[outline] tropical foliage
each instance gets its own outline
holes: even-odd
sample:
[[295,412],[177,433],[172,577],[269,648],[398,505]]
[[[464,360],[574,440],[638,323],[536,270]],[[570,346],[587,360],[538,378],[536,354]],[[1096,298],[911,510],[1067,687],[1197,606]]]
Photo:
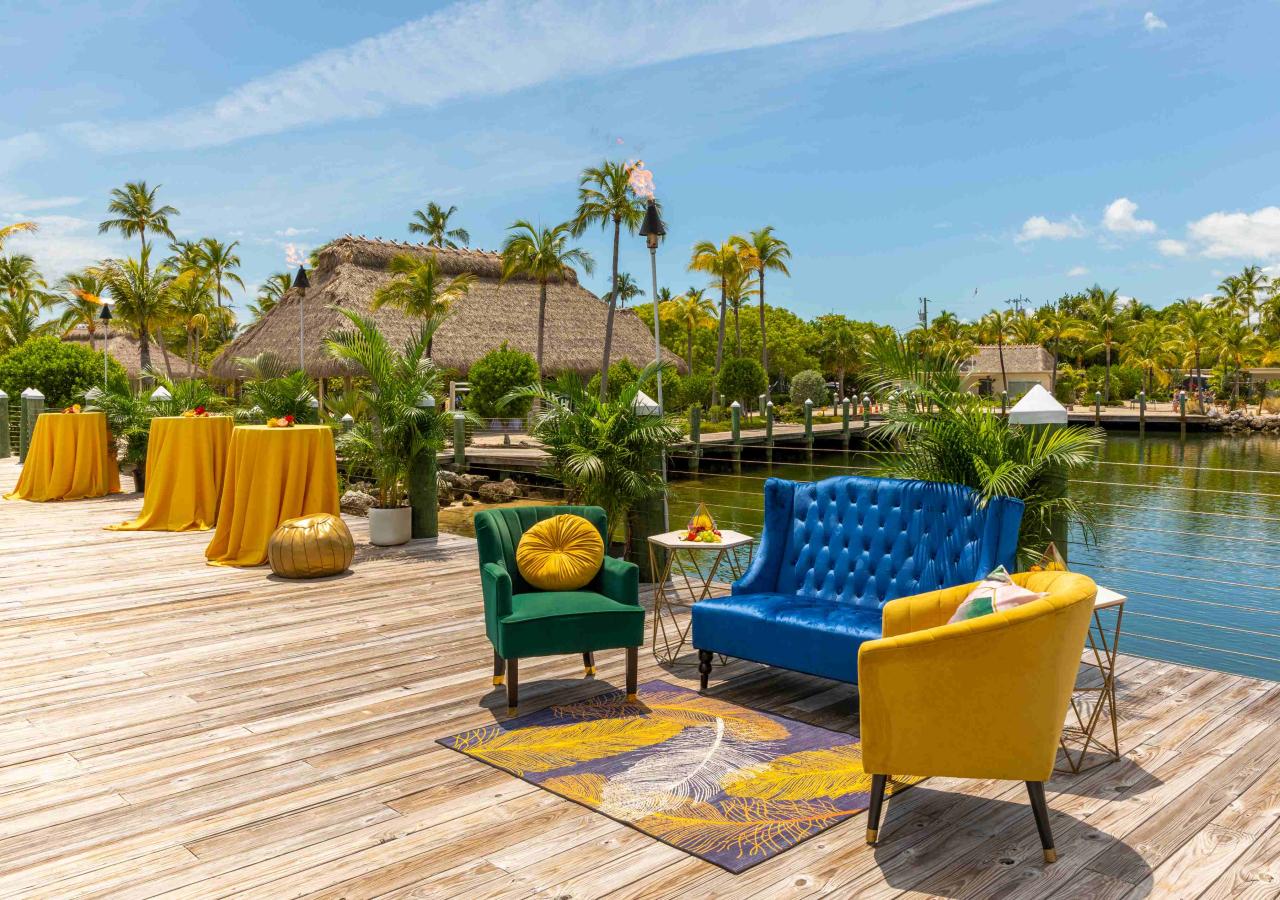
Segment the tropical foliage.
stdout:
[[579,502],[604,508],[610,523],[616,528],[636,504],[662,493],[666,488],[656,462],[661,451],[680,438],[683,430],[670,418],[642,414],[634,407],[641,384],[656,375],[656,364],[651,364],[640,372],[639,379],[613,396],[604,397],[589,390],[577,373],[564,373],[552,385],[534,384],[509,393],[510,401],[534,400],[542,407],[532,415],[531,432],[542,443],[550,457],[553,471]]
[[[35,387],[44,394],[47,408],[61,408],[80,401],[87,390],[102,385],[104,373],[103,355],[82,345],[64,342],[52,335],[30,338],[18,346],[0,354],[0,389],[15,399],[28,387]],[[127,374],[119,363],[111,358],[108,365],[111,383],[124,385]]]
[[518,275],[531,278],[539,284],[539,306],[537,328],[537,347],[535,357],[540,374],[543,370],[543,361],[548,283],[564,281],[573,267],[578,266],[586,275],[594,272],[594,261],[587,251],[569,245],[572,229],[571,223],[562,223],[553,227],[535,226],[527,220],[517,220],[510,228],[502,250],[502,281]]
[[501,415],[520,417],[527,415],[531,403],[528,399],[503,402],[510,392],[533,383],[539,378],[536,361],[527,353],[512,348],[504,341],[499,347],[492,349],[471,366],[467,376],[469,389],[468,407],[479,416],[490,417]]

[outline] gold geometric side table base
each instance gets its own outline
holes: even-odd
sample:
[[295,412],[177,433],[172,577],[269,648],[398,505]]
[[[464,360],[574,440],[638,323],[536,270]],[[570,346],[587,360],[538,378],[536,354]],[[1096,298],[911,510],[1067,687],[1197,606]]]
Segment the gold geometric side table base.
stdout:
[[[1124,606],[1127,597],[1099,585],[1082,665],[1086,676],[1098,679],[1097,685],[1081,685],[1078,679],[1059,743],[1066,760],[1066,768],[1056,768],[1055,772],[1075,774],[1091,770],[1121,757],[1118,727],[1115,672]],[[1114,621],[1109,629],[1104,621],[1102,612],[1114,611]],[[1102,756],[1086,766],[1085,761],[1091,752]]]
[[[671,664],[679,655],[690,636],[692,616],[679,617],[676,610],[691,609],[694,604],[712,596],[713,579],[721,564],[726,562],[735,579],[741,577],[744,570],[734,551],[743,546],[748,546],[748,567],[754,552],[754,538],[731,530],[722,530],[720,543],[692,542],[681,540],[684,530],[649,536],[650,571],[659,571],[657,560],[658,551],[665,551],[665,559],[654,595],[654,609],[652,621],[652,652],[657,661]],[[704,559],[709,554],[714,554],[709,565],[704,570]]]

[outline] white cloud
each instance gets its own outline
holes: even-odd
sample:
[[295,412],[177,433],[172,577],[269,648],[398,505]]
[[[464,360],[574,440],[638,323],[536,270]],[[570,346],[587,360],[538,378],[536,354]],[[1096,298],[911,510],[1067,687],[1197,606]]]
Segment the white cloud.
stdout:
[[1111,203],[1104,212],[1102,224],[1107,231],[1117,234],[1148,234],[1156,231],[1155,221],[1138,219],[1135,214],[1139,206],[1126,197],[1120,197]]
[[384,33],[320,54],[237,87],[211,103],[153,119],[119,123],[75,123],[65,128],[98,150],[121,152],[219,145],[254,136],[335,121],[369,118],[402,107],[431,107],[450,101],[503,94],[546,83],[623,70],[690,57],[776,45],[838,34],[882,32],[987,3],[992,0],[815,0],[802,4],[777,3],[773,0],[661,0],[643,5],[604,1],[544,0],[535,4],[510,0],[463,0]]
[[1147,11],[1143,17],[1143,26],[1146,31],[1151,32],[1167,29],[1167,23],[1158,16],[1152,11]]
[[28,132],[6,138],[0,139],[0,172],[6,172],[39,155],[45,147],[45,141],[41,136],[33,132]]
[[44,198],[32,198],[21,195],[0,196],[0,218],[4,219],[23,218],[29,217],[31,213],[45,210],[61,208],[78,205],[85,198],[73,196],[63,196]]
[[1163,239],[1157,242],[1157,248],[1160,253],[1165,256],[1176,257],[1182,257],[1187,255],[1188,249],[1187,244],[1183,241],[1172,239]]
[[316,228],[304,228],[288,227],[284,229],[275,231],[274,234],[278,237],[287,238],[291,238],[315,232]]
[[1268,206],[1253,212],[1214,212],[1188,225],[1188,234],[1199,246],[1199,253],[1212,258],[1265,258],[1272,259],[1280,257],[1280,207]]
[[1019,233],[1015,238],[1015,242],[1020,243],[1042,239],[1057,240],[1082,237],[1087,232],[1083,224],[1076,216],[1072,216],[1068,219],[1054,222],[1043,216],[1033,216],[1024,221]]
[[1087,275],[1089,271],[1085,266],[1077,265],[1068,270],[1066,274],[1069,277],[1078,277]]
[[66,273],[120,253],[120,245],[117,239],[101,236],[97,232],[97,223],[88,219],[57,214],[33,217],[39,227],[37,232],[19,234],[6,241],[5,252],[20,253],[32,256],[45,279],[52,284]]

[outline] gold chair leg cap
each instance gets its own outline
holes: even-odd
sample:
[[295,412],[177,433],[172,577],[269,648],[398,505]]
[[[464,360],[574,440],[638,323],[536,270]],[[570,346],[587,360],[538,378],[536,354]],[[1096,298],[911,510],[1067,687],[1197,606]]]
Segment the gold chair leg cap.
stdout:
[[509,706],[507,709],[508,716],[515,716],[517,713],[517,707],[513,706]]
[[492,683],[495,686],[499,686],[503,685],[504,681],[504,676],[493,676]]
[[1051,848],[1043,850],[1044,861],[1047,863],[1053,863],[1057,861],[1056,849]]
[[866,841],[868,845],[874,845],[877,843],[878,835],[878,830],[868,828],[866,832]]
[[586,666],[584,668],[586,677],[591,677],[596,674],[596,670],[594,666]]
[[635,693],[626,693],[626,702],[638,702],[638,695]]

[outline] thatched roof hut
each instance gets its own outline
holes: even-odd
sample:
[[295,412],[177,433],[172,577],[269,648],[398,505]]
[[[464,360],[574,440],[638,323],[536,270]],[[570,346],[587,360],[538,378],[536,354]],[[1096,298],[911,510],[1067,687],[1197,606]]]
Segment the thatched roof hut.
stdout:
[[[387,269],[390,259],[403,253],[424,257],[435,253],[443,275],[469,272],[477,276],[467,295],[457,303],[433,340],[433,357],[438,365],[465,373],[476,360],[503,342],[531,354],[536,353],[539,288],[535,281],[519,277],[500,283],[502,255],[484,250],[431,248],[421,244],[346,236],[332,242],[320,252],[306,292],[292,287],[272,310],[228,345],[212,366],[213,375],[225,378],[241,377],[236,360],[270,352],[292,366],[298,358],[300,301],[303,305],[305,369],[313,378],[359,374],[329,356],[322,344],[327,334],[350,325],[336,310],[340,305],[374,315],[388,339],[397,347],[408,339],[413,324],[399,311],[388,306],[372,313],[374,292],[393,278]],[[579,284],[572,270],[564,282],[548,284],[544,369],[549,373],[571,370],[587,373],[598,371],[603,347],[607,305]],[[623,309],[615,315],[612,360],[627,359],[641,367],[653,359],[653,334],[632,311]],[[679,358],[663,351],[667,360],[679,366]]]
[[[140,345],[136,337],[117,327],[111,329],[108,347],[109,355],[121,364],[131,381],[138,382],[142,377]],[[72,328],[61,337],[62,341],[90,348],[95,351],[102,351],[104,333],[101,327],[91,341],[87,328],[82,324]],[[180,354],[176,356],[170,351],[171,377],[181,378],[187,376],[187,363]],[[150,349],[150,356],[153,369],[165,372],[164,357],[158,343],[152,338]],[[201,377],[206,373],[197,366],[194,374]]]

